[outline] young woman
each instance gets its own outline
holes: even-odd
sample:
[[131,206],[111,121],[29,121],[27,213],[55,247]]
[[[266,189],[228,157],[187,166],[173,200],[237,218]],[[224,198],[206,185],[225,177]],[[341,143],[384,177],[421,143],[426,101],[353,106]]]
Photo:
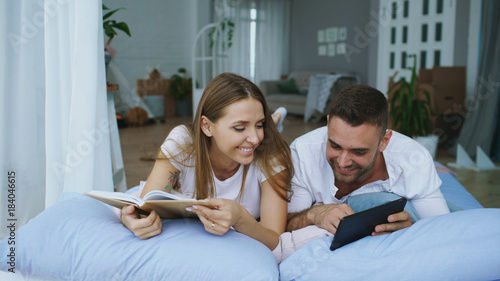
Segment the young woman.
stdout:
[[[210,209],[204,206],[196,205],[189,209],[197,214],[206,231],[218,235],[222,235],[232,228],[261,242],[272,250],[278,245],[280,235],[285,231],[287,216],[287,206],[293,169],[289,147],[278,131],[260,89],[250,81],[235,74],[223,73],[212,80],[207,86],[201,99],[192,125],[183,125],[175,127],[162,145],[153,169],[143,189],[141,196],[154,189],[169,191],[176,190],[187,196],[198,199],[208,199],[217,209]],[[121,221],[139,238],[146,239],[159,234],[163,225],[158,215],[153,212],[148,217],[140,217],[132,205],[122,208]]]

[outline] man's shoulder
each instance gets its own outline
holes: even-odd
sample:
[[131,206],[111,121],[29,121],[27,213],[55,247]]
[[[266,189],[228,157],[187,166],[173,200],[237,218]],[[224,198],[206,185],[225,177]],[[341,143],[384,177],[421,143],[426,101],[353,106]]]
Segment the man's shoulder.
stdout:
[[389,152],[390,151],[394,151],[399,153],[407,151],[408,152],[412,152],[416,150],[425,150],[425,147],[424,147],[412,138],[395,131],[392,131],[392,135],[387,148]]
[[389,144],[384,152],[384,156],[389,165],[402,165],[400,164],[411,162],[413,167],[417,162],[419,167],[433,164],[433,160],[428,150],[422,145],[415,140],[407,136],[397,132],[393,131]]

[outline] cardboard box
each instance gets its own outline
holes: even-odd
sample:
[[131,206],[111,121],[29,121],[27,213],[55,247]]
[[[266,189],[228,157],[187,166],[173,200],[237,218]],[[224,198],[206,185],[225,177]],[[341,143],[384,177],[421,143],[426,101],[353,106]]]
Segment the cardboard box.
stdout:
[[431,70],[427,69],[420,69],[419,74],[419,86],[426,89],[431,94],[432,98],[436,105],[438,114],[452,114],[463,113],[465,110],[465,99],[466,95],[465,90],[466,72],[466,68],[461,66],[455,67],[435,67]]
[[153,69],[149,75],[149,79],[137,79],[137,89],[138,93],[141,98],[148,95],[157,96],[163,96],[167,94],[168,84],[165,80],[161,78],[161,74],[158,69]]
[[169,85],[169,79],[161,78],[160,72],[155,68],[150,74],[149,79],[137,79],[137,90],[140,97],[143,98],[147,96],[164,96],[164,103],[160,106],[164,106],[164,113],[163,117],[175,116],[175,99],[168,95]]
[[[433,107],[433,116],[431,116],[431,132],[439,136],[441,145],[447,145],[457,138],[461,129],[465,115],[465,87],[466,71],[465,67],[435,67],[432,69],[420,69],[418,77],[418,88],[425,90],[430,94],[431,100]],[[418,98],[425,99],[425,94],[421,93]],[[395,82],[389,81],[389,90]],[[388,97],[391,98],[394,92],[388,92]],[[392,121],[389,117],[390,128],[392,128]],[[398,85],[395,85],[394,90],[398,89]]]

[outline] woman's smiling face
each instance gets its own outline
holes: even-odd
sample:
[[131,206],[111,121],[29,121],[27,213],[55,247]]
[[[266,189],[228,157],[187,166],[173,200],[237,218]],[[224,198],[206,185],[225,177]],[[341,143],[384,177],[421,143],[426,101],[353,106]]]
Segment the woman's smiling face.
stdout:
[[212,162],[228,165],[239,163],[239,164],[248,165],[253,161],[255,149],[262,141],[264,137],[264,126],[265,118],[263,106],[258,100],[252,98],[248,98],[232,103],[224,109],[224,115],[214,123],[203,116],[202,129],[207,136],[211,137],[210,156]]

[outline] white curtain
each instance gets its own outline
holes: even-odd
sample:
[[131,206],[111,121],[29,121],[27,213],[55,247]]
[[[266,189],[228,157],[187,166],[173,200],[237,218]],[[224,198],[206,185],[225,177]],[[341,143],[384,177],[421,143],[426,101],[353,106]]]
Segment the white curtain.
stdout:
[[[476,147],[479,145],[488,156],[493,156],[500,155],[500,124],[499,120],[500,92],[500,70],[499,66],[500,62],[500,28],[498,22],[498,18],[500,15],[500,2],[493,0],[484,0],[482,4],[480,46],[478,73],[473,97],[468,102],[469,106],[469,110],[457,141],[457,144],[461,144],[471,157],[476,157]],[[452,155],[456,154],[457,149],[456,145],[449,150]]]
[[251,78],[251,61],[250,50],[251,46],[250,11],[254,7],[256,11],[255,65],[255,74],[254,81],[258,86],[261,80],[270,80],[279,79],[281,74],[287,74],[289,70],[289,46],[290,0],[255,0],[253,1],[240,1],[232,7],[230,16],[235,23],[235,29],[233,41],[233,45],[229,53],[230,60],[229,71],[237,73],[247,78]]
[[235,5],[231,6],[229,16],[235,25],[233,40],[232,38],[233,44],[228,53],[229,58],[227,61],[229,65],[224,65],[226,71],[233,72],[249,79],[251,78],[250,53],[251,44],[250,39],[250,11],[255,1],[238,1]]
[[[93,189],[113,191],[109,137],[110,127],[107,119],[101,0],[49,0],[39,1],[25,0],[11,1],[1,0],[0,5],[0,66],[2,73],[0,80],[1,121],[0,158],[2,173],[0,195],[0,214],[3,222],[13,218],[17,228],[46,208],[58,201],[62,192],[83,192]],[[3,226],[0,230],[0,238],[9,234]]]
[[256,61],[255,82],[258,86],[261,80],[275,80],[279,79],[281,74],[289,74],[289,60],[290,36],[289,32],[290,22],[290,0],[274,0],[268,1],[262,0],[256,2],[257,14],[256,55]]

